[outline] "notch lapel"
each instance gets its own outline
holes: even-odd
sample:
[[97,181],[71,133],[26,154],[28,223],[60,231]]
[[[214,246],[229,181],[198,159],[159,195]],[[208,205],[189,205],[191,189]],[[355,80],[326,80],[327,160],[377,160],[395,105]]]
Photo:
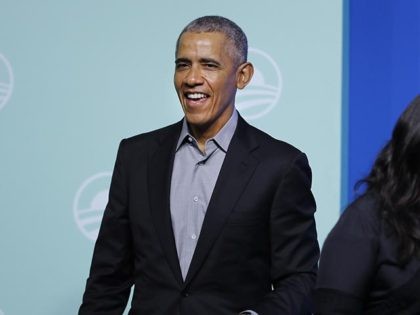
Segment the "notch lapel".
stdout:
[[148,178],[149,184],[149,191],[151,207],[150,207],[153,222],[169,265],[178,283],[182,284],[183,280],[178,258],[171,219],[170,208],[170,188],[172,171],[173,167],[176,144],[181,130],[182,122],[173,126],[169,131],[167,135],[163,136],[157,149],[151,157],[149,165],[149,174]]
[[259,161],[252,155],[252,151],[257,147],[256,141],[252,141],[253,137],[248,132],[250,128],[248,124],[239,116],[237,129],[232,139],[213,191],[203,223],[198,242],[185,280],[184,287],[189,284],[205,260],[213,244],[220,233],[226,220],[253,174]]

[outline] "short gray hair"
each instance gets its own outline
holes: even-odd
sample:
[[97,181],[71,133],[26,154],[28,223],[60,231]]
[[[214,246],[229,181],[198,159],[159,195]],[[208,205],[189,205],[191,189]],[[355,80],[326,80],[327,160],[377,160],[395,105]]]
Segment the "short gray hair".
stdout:
[[227,39],[231,41],[233,45],[234,49],[232,52],[233,57],[238,65],[247,61],[247,57],[248,47],[247,38],[244,32],[237,24],[230,20],[224,17],[220,16],[204,16],[194,20],[187,25],[181,32],[177,40],[176,47],[176,55],[177,55],[180,39],[183,34],[187,32],[201,33],[202,32],[219,32],[225,35]]

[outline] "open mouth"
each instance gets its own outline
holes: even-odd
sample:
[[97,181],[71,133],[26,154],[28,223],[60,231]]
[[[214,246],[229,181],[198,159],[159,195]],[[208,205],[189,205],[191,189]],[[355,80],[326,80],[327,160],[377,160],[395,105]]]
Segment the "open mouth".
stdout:
[[209,96],[207,94],[195,92],[196,93],[192,93],[186,92],[188,93],[184,93],[185,98],[192,101],[199,101],[207,99]]

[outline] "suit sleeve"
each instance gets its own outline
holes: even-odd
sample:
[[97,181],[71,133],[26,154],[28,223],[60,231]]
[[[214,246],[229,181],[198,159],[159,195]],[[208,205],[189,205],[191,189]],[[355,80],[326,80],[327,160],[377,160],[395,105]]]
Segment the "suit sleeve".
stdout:
[[291,164],[279,185],[272,204],[270,219],[271,255],[271,275],[274,289],[253,309],[259,314],[311,314],[311,296],[315,284],[319,251],[314,215],[316,207],[314,198],[311,192],[311,171],[305,155],[301,153]]
[[88,315],[99,314],[103,315],[118,314],[122,314],[126,306],[133,280],[133,264],[132,241],[130,231],[128,212],[127,206],[128,194],[126,182],[127,180],[126,170],[124,168],[124,139],[120,145],[118,152],[110,187],[109,200],[105,210],[95,247],[90,272],[85,291],[82,304],[79,311],[79,315]]

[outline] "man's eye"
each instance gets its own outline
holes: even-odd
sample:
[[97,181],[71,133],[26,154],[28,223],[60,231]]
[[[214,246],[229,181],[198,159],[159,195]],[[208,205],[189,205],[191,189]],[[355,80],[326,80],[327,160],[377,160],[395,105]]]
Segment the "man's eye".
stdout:
[[185,63],[177,63],[176,65],[176,69],[182,69],[187,67],[188,65]]
[[213,63],[207,63],[204,65],[208,68],[217,68],[217,65]]

